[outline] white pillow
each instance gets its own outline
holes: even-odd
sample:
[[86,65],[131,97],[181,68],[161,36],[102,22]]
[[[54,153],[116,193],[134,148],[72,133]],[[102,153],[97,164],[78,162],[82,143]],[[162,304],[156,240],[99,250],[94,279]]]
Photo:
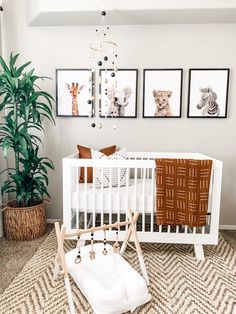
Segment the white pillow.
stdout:
[[[94,168],[93,175],[93,179],[95,182],[95,188],[101,188],[103,182],[103,187],[106,188],[110,187],[110,168]],[[119,151],[114,153],[114,154],[108,156],[96,150],[91,149],[91,154],[93,159],[114,160],[126,160],[127,158],[127,153],[125,149]],[[111,186],[114,187],[118,187],[118,168],[112,168],[111,175]],[[120,179],[119,186],[121,187],[126,186],[126,180],[127,173],[128,170],[125,168],[120,168]],[[103,176],[102,173],[102,169],[103,169]]]

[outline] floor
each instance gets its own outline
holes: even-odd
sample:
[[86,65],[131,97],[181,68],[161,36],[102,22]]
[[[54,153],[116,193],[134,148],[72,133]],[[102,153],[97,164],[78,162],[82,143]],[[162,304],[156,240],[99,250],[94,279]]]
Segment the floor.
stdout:
[[[42,237],[32,241],[24,242],[20,242],[10,241],[3,238],[0,239],[0,263],[1,267],[0,278],[0,294],[9,286],[11,282],[17,275],[21,270],[27,262],[34,254],[37,250],[40,245],[44,240],[52,229],[54,225],[52,224],[47,224],[46,234]],[[222,234],[226,241],[236,250],[236,231],[221,231]]]
[[46,231],[45,235],[38,239],[31,241],[15,241],[7,240],[4,238],[0,238],[0,263],[1,267],[0,276],[0,294],[9,286],[12,281],[19,273],[30,258],[34,255],[38,248],[45,239],[50,232],[54,226],[53,224],[47,224]]

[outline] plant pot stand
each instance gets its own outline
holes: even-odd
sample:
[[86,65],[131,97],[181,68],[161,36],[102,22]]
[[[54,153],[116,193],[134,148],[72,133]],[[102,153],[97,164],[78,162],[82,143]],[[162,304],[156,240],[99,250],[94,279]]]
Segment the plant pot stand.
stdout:
[[26,207],[22,208],[14,207],[14,201],[10,201],[12,202],[8,202],[7,206],[4,211],[3,215],[4,231],[6,238],[13,240],[32,240],[40,237],[44,235],[46,227],[45,210],[45,204],[44,202],[34,206]]

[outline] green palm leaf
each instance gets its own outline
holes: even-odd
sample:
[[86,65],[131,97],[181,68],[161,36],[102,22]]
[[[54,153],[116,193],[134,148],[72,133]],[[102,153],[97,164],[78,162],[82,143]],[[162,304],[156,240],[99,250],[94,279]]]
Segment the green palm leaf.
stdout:
[[9,149],[12,149],[15,157],[15,168],[4,169],[9,171],[8,176],[10,177],[3,184],[1,188],[1,193],[16,193],[15,197],[17,202],[17,206],[29,206],[43,200],[44,195],[50,197],[47,188],[49,183],[47,174],[49,169],[54,169],[53,163],[46,157],[39,157],[39,145],[43,144],[38,132],[45,131],[42,124],[43,118],[46,118],[53,123],[55,123],[52,111],[53,98],[49,93],[38,88],[36,83],[39,79],[43,81],[48,78],[44,76],[38,76],[34,74],[34,69],[28,68],[32,62],[27,62],[19,66],[16,65],[19,55],[11,53],[8,65],[0,55],[0,94],[1,98],[0,105],[0,111],[4,112],[4,122],[0,124],[0,146],[2,149],[4,157],[6,157]]

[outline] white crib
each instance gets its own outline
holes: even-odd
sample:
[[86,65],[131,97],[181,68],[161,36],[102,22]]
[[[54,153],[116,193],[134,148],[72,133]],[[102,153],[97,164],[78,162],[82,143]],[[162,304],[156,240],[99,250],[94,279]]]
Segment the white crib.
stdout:
[[[98,226],[108,222],[109,224],[127,219],[127,209],[130,208],[132,212],[139,212],[139,219],[137,225],[138,235],[140,242],[174,243],[193,244],[197,259],[204,259],[203,244],[218,244],[218,239],[219,219],[220,207],[222,172],[223,163],[220,161],[205,155],[197,153],[167,153],[145,152],[128,152],[128,160],[79,159],[78,153],[63,159],[63,222],[68,230],[82,228],[86,229],[90,226]],[[154,158],[212,159],[213,163],[209,196],[209,201],[207,219],[207,224],[203,227],[190,227],[186,225],[179,226],[161,225],[156,225],[156,204],[155,165]],[[93,183],[87,183],[87,167],[92,167],[94,172],[96,167],[101,169],[101,181],[103,184],[103,171],[109,169],[109,175],[111,180],[113,169],[117,169],[118,175],[118,186],[113,188],[111,183],[105,188],[102,183],[100,188],[96,188],[94,180]],[[122,168],[126,168],[126,185],[121,187],[119,178],[120,178]],[[85,183],[79,183],[80,167],[84,167],[85,179]],[[115,240],[115,231],[107,231],[107,240]],[[119,230],[119,239],[124,240],[126,230]],[[103,240],[103,231],[95,235],[97,240]],[[89,235],[85,235],[84,239],[89,239]]]

